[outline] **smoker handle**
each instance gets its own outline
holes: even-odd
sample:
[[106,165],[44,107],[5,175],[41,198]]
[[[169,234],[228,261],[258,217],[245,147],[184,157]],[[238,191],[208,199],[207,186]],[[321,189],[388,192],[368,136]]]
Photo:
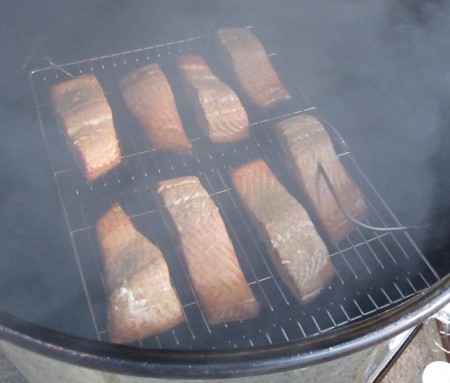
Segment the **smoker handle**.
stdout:
[[358,220],[352,216],[341,201],[333,185],[322,164],[320,163],[317,165],[322,176],[338,206],[341,211],[346,218],[357,226],[367,229],[375,231],[384,232],[399,231],[403,231],[411,229],[421,229],[425,228],[430,225],[416,225],[406,226],[384,227],[377,227],[366,224]]

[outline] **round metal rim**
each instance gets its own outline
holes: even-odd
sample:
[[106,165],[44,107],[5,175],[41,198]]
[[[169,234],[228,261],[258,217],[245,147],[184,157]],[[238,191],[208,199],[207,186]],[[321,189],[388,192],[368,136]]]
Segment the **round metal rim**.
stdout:
[[14,317],[9,314],[0,312],[0,337],[6,341],[34,352],[59,360],[84,367],[122,374],[140,376],[166,378],[215,378],[238,377],[271,373],[309,366],[338,358],[369,347],[413,327],[427,319],[450,301],[450,275],[448,275],[431,288],[418,294],[411,299],[383,313],[350,326],[309,338],[283,344],[246,350],[232,350],[192,351],[143,349],[130,346],[109,344],[83,339],[44,328]]

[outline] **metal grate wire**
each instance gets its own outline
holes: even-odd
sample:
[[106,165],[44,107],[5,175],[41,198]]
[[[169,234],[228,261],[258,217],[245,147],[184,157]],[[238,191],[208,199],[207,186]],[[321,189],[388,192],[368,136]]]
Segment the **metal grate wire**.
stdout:
[[[289,89],[294,96],[291,102],[272,111],[270,115],[255,110],[241,97],[250,119],[251,138],[235,144],[211,145],[195,126],[192,113],[186,102],[174,67],[174,56],[185,54],[201,54],[220,77],[233,86],[233,82],[215,57],[211,36],[202,36],[175,42],[35,70],[29,74],[37,112],[80,276],[81,285],[91,313],[91,326],[97,339],[107,341],[106,299],[102,263],[95,237],[95,223],[116,200],[121,204],[137,228],[161,249],[169,266],[174,285],[185,312],[186,322],[169,331],[139,342],[140,347],[175,349],[219,349],[250,348],[312,337],[384,312],[435,284],[439,277],[407,232],[381,234],[358,228],[337,246],[329,248],[337,276],[320,297],[308,305],[300,305],[279,278],[262,243],[245,215],[232,187],[228,172],[233,167],[258,157],[264,158],[291,193],[302,203],[302,198],[272,132],[272,127],[276,121],[298,113],[318,113],[297,89]],[[186,175],[197,175],[219,208],[248,282],[263,308],[261,315],[254,319],[209,326],[205,320],[174,237],[164,223],[159,205],[155,202],[155,184],[161,180]],[[123,155],[121,164],[99,180],[88,184],[76,166],[66,146],[50,102],[49,91],[51,85],[85,73],[94,73],[100,81],[113,111],[114,121]],[[194,155],[189,157],[161,152],[150,147],[142,130],[126,109],[118,88],[118,79],[124,74],[149,62],[159,62],[172,87],[186,131],[194,147]],[[361,186],[370,210],[370,219],[366,223],[378,226],[399,225],[398,220],[355,162],[344,141],[330,124],[326,124],[342,162]],[[293,84],[277,54],[269,54],[272,62],[287,84]]]

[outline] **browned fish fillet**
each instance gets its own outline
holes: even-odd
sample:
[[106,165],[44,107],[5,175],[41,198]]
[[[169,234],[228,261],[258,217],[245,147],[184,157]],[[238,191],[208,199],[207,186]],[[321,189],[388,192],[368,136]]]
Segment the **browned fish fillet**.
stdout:
[[290,95],[282,83],[272,65],[262,44],[250,30],[245,28],[225,28],[216,30],[216,36],[219,48],[225,58],[225,62],[230,68],[244,91],[254,105],[260,108],[269,108],[283,101],[291,99]]
[[182,309],[171,283],[167,265],[159,249],[140,233],[135,228],[121,207],[117,203],[96,223],[96,231],[104,263],[105,274],[108,299],[108,311],[109,333],[112,342],[120,343],[136,341],[151,335],[167,330],[184,321],[184,317]]
[[259,315],[259,305],[246,281],[239,264],[231,241],[217,207],[201,184],[197,177],[183,177],[160,182],[158,186],[158,193],[162,197],[165,208],[171,222],[178,232],[184,258],[203,312],[207,321],[212,324],[249,318]]
[[298,184],[308,197],[329,237],[333,243],[337,244],[351,232],[355,229],[355,225],[344,216],[336,202],[318,168],[319,162],[323,166],[343,204],[352,216],[360,220],[365,219],[368,213],[365,201],[360,190],[352,180],[337,156],[330,138],[320,121],[311,115],[302,114],[282,121],[276,125],[276,133],[288,159],[292,164]]
[[158,64],[154,63],[140,68],[128,74],[121,79],[120,85],[127,107],[145,130],[149,140],[153,147],[164,150],[176,152],[183,154],[190,154],[192,151],[192,146],[184,131],[172,91],[168,81]]
[[98,81],[93,74],[85,75],[54,85],[51,89],[51,97],[58,120],[65,134],[67,143],[77,163],[88,180],[94,180],[116,166],[121,161],[121,154],[114,127],[112,113],[108,102]]
[[231,88],[226,85],[217,77],[212,73],[210,69],[201,57],[197,56],[181,56],[177,58],[178,66],[183,80],[183,84],[194,111],[196,119],[201,129],[211,142],[215,143],[230,142],[240,140],[248,137],[248,117],[238,97]]
[[300,203],[288,193],[263,160],[256,160],[231,170],[231,176],[234,187],[256,227],[270,254],[278,272],[292,292],[301,302],[306,303],[317,297],[322,290],[327,287],[334,274],[334,269],[327,248],[317,232],[306,211]]

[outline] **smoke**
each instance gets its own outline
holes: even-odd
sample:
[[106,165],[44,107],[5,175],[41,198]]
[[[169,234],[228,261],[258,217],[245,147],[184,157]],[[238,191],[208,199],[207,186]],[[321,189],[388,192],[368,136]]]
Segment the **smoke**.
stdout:
[[446,1],[389,1],[369,2],[337,1],[330,4],[309,4],[297,13],[291,8],[287,13],[293,20],[298,17],[298,22],[290,28],[286,27],[286,37],[295,47],[286,48],[286,55],[292,54],[292,49],[296,50],[291,69],[297,72],[299,83],[317,106],[321,114],[338,128],[349,144],[360,165],[404,224],[431,224],[427,229],[412,233],[443,276],[448,272],[449,235],[450,185],[449,153],[450,81],[450,4]]
[[[449,180],[450,56],[450,5],[448,1],[377,1],[365,2],[345,0],[325,1],[253,1],[89,2],[68,6],[60,2],[47,0],[31,5],[5,1],[0,4],[0,14],[9,16],[0,23],[0,52],[2,57],[0,106],[2,119],[1,174],[0,308],[39,322],[48,321],[48,311],[85,304],[78,294],[77,277],[63,222],[55,222],[55,217],[61,217],[60,207],[52,182],[27,80],[27,70],[48,65],[43,58],[48,56],[58,63],[124,51],[211,32],[216,26],[253,25],[269,51],[278,52],[298,83],[288,85],[300,87],[324,118],[332,122],[347,140],[360,165],[404,224],[435,222],[433,228],[425,234],[424,244],[440,263],[449,231]],[[55,314],[53,325],[71,332],[79,332],[74,321],[89,322],[88,314],[80,309],[80,317],[66,323],[61,312]],[[66,274],[58,274],[58,269],[69,269],[71,278],[63,280]],[[441,264],[443,274],[448,271],[448,262]],[[33,302],[47,302],[39,309]],[[60,296],[61,285],[66,291]]]
[[442,199],[443,195],[436,195],[436,176],[431,166],[431,158],[438,152],[443,150],[442,136],[440,132],[442,121],[442,102],[448,89],[449,24],[450,10],[448,2],[439,1],[427,2],[388,1],[372,2],[337,1],[332,3],[308,3],[297,12],[287,7],[287,17],[291,19],[291,23],[285,23],[286,34],[279,34],[287,42],[284,54],[292,58],[291,62],[296,64],[290,67],[297,75],[298,81],[323,116],[334,123],[348,141],[360,164],[406,224],[429,222],[432,205],[437,198]]

